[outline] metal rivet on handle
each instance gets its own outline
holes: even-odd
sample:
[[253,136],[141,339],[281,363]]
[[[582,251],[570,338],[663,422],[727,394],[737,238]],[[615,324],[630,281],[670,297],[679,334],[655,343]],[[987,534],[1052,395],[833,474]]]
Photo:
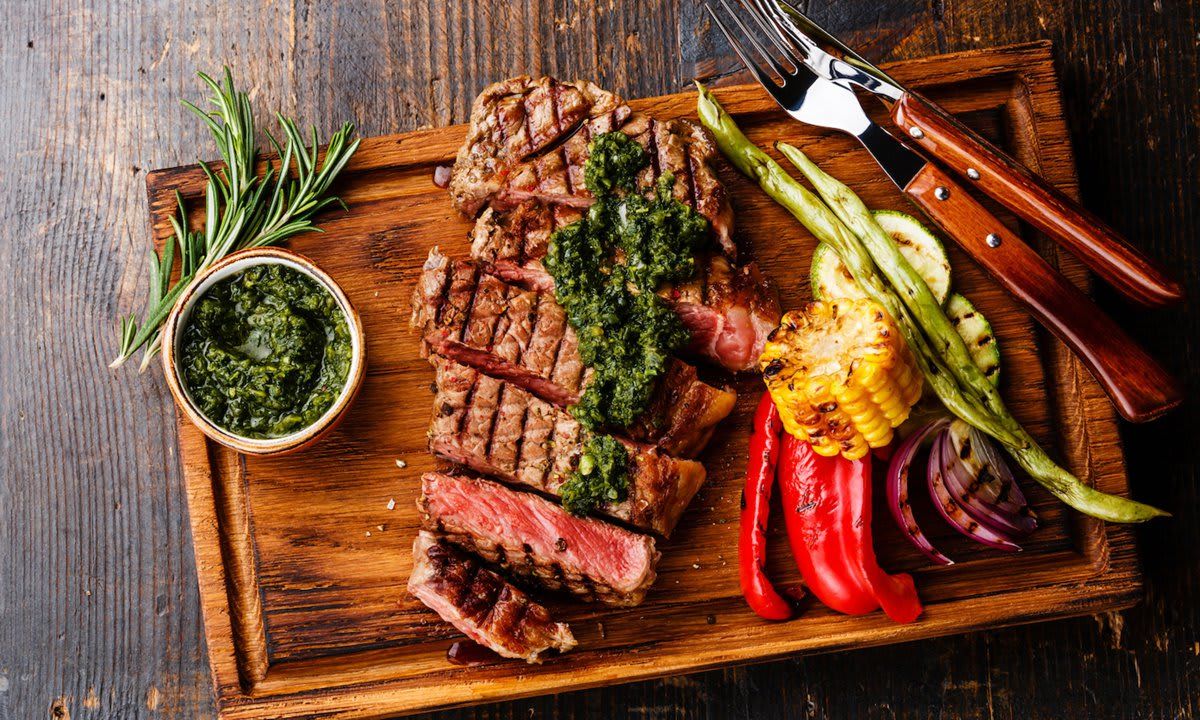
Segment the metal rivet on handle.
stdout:
[[924,137],[924,132],[918,127],[914,126],[910,128],[909,133],[913,138],[919,139]]
[[972,168],[968,168],[966,172],[967,177],[972,180],[980,180],[980,173],[976,169]]
[[992,248],[1000,247],[1001,243],[1001,238],[995,233],[990,233],[986,236],[985,240],[988,246]]
[[950,191],[946,187],[942,186],[937,186],[939,187],[935,188],[934,194],[937,199],[943,201],[948,199],[950,195]]

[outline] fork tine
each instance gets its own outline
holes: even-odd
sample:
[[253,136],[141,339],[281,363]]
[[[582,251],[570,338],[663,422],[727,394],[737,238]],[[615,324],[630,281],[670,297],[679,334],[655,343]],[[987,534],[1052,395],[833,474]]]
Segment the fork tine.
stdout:
[[[752,0],[758,5],[765,10],[772,19],[770,24],[777,34],[787,39],[793,47],[795,52],[801,57],[807,58],[811,50],[815,45],[812,40],[798,31],[792,21],[779,5],[782,0]],[[793,59],[789,55],[789,60]]]
[[743,2],[758,25],[782,55],[784,60],[790,63],[792,67],[798,69],[803,62],[796,46],[791,45],[781,29],[781,22],[776,14],[778,10],[774,5],[774,0],[744,0]]
[[[775,60],[775,56],[767,52],[767,48],[762,47],[755,32],[751,32],[742,21],[738,12],[733,10],[727,0],[721,0],[721,4],[737,24],[738,28],[749,42],[767,62],[780,77],[786,79],[790,73],[779,60]],[[754,7],[747,5],[745,1],[733,0],[740,7],[750,13],[750,17],[754,18],[755,22],[763,32],[768,32],[762,25],[762,21]]]
[[774,78],[757,64],[750,59],[742,44],[721,19],[719,15],[710,2],[706,0],[705,6],[717,26],[725,36],[732,47],[744,64],[755,76],[758,80],[768,91],[773,92],[780,88]]
[[[789,72],[759,42],[756,36],[742,21],[738,13],[727,0],[719,0],[721,5],[740,30],[742,34],[753,46],[769,66],[782,77],[786,78]],[[744,3],[733,0],[738,6],[744,6]]]

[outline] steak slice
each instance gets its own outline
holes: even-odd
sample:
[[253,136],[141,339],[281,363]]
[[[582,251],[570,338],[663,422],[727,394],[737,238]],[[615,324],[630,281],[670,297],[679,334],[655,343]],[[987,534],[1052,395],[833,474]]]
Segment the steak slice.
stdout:
[[631,111],[620,98],[586,81],[564,83],[550,77],[519,76],[487,86],[474,100],[468,134],[458,153],[451,175],[449,188],[456,205],[463,213],[473,216],[503,188],[504,180],[512,167],[551,148],[577,132],[584,123],[611,129],[624,123]]
[[[544,400],[565,407],[578,401],[590,377],[580,357],[575,333],[551,294],[524,290],[480,271],[476,263],[465,261],[452,262],[435,249],[430,254],[414,293],[412,324],[423,331],[423,354],[435,353],[470,366],[487,374],[513,383]],[[718,423],[732,411],[737,394],[700,382],[692,366],[675,359],[659,382],[649,406],[633,426],[624,430],[635,440],[655,444],[674,456],[693,457],[701,451]]]
[[523,76],[491,85],[478,96],[472,110],[471,126],[452,173],[450,189],[459,210],[473,217],[486,203],[503,210],[530,199],[574,208],[585,207],[594,201],[583,180],[591,140],[598,135],[620,129],[645,148],[651,161],[638,180],[651,193],[659,177],[669,172],[674,177],[673,194],[680,201],[692,207],[709,220],[718,246],[731,257],[737,256],[732,236],[733,215],[727,194],[711,164],[719,153],[705,129],[680,119],[663,122],[630,110],[622,99],[587,82],[563,83],[545,76],[536,80]]
[[[584,442],[584,430],[565,410],[544,401],[518,387],[436,354],[432,359],[436,372],[437,397],[429,434],[429,449],[437,456],[510,483],[521,484],[555,496],[578,465]],[[600,513],[668,537],[706,477],[701,463],[669,457],[654,446],[622,440],[629,455],[629,489],[625,501],[600,506]]]
[[408,582],[408,591],[467,637],[507,658],[521,658],[530,663],[541,663],[541,654],[551,650],[565,652],[575,647],[576,641],[567,624],[553,621],[546,608],[488,568],[478,559],[425,531],[420,531],[413,545],[413,569]]
[[480,556],[502,568],[552,590],[569,592],[582,599],[618,606],[639,605],[656,577],[657,552],[654,539],[595,519],[572,516],[559,506],[534,494],[516,491],[491,481],[429,472],[422,477],[422,494],[418,501],[424,528],[444,536],[446,540]]
[[713,359],[729,370],[744,371],[756,369],[769,335],[779,325],[781,310],[776,290],[754,262],[735,268],[724,256],[713,255],[699,259],[700,271],[688,282],[659,288],[659,293],[666,298],[691,334],[689,350],[697,355]]
[[[713,361],[730,370],[741,371],[754,369],[770,332],[779,322],[781,311],[775,287],[762,274],[754,262],[738,267],[718,253],[697,258],[697,272],[689,282],[660,288],[659,293],[675,310],[692,334],[690,352]],[[542,263],[554,230],[578,219],[578,211],[565,211],[542,203],[528,202],[503,215],[488,209],[477,221],[472,233],[472,257],[491,273],[519,286],[545,292],[553,290],[554,281]]]

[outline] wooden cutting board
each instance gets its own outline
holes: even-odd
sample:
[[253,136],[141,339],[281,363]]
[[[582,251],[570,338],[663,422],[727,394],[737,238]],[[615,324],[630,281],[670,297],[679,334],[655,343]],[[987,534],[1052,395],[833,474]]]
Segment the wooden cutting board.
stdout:
[[[553,610],[572,625],[580,647],[539,667],[509,661],[471,668],[449,665],[444,655],[457,633],[404,591],[418,516],[415,505],[421,473],[436,466],[425,450],[433,374],[407,325],[410,292],[430,246],[465,257],[469,225],[432,181],[434,167],[450,163],[466,129],[459,126],[365,140],[338,190],[351,209],[322,218],[326,233],[302,236],[290,244],[337,278],[362,314],[368,341],[368,375],[359,399],[338,431],[308,453],[274,459],[246,458],[211,443],[183,419],[179,435],[211,667],[221,718],[377,717],[603,685],[813,652],[890,643],[1126,607],[1139,598],[1140,580],[1131,532],[1070,513],[1030,481],[1023,483],[1044,524],[1016,556],[985,550],[957,537],[938,520],[926,523],[934,540],[960,562],[934,568],[900,538],[876,493],[876,547],[886,570],[913,572],[927,611],[914,625],[891,624],[881,613],[847,618],[808,601],[800,618],[779,625],[762,621],[745,606],[738,588],[736,546],[739,499],[750,417],[762,385],[754,376],[732,380],[740,394],[737,410],[723,423],[703,457],[710,476],[663,551],[658,580],[642,607],[618,610],[552,601]],[[1003,390],[1016,416],[1069,467],[1107,492],[1124,494],[1127,486],[1114,414],[1090,375],[953,246],[954,282],[992,321],[1003,352]],[[886,67],[899,80],[924,91],[1067,192],[1076,193],[1074,167],[1049,45],[1034,44],[908,61]],[[718,98],[763,148],[780,139],[796,144],[875,207],[913,211],[853,139],[791,122],[758,87],[720,88]],[[804,302],[813,240],[792,218],[726,164],[720,174],[731,191],[740,241],[781,286],[785,308]],[[201,196],[203,179],[197,167],[158,170],[147,178],[155,241],[168,239],[176,189],[192,202]],[[695,94],[687,93],[631,102],[654,116],[695,118]],[[1082,286],[1088,281],[1079,264],[999,213]],[[781,536],[775,535],[769,571],[786,586],[800,582]]]

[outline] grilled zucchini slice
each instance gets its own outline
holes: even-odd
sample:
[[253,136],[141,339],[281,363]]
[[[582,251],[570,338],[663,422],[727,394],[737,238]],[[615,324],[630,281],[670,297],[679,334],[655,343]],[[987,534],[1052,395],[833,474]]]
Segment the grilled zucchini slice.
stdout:
[[[950,287],[950,265],[943,245],[932,233],[913,217],[897,211],[881,210],[873,213],[878,223],[896,244],[901,254],[923,278],[939,303],[945,303]],[[810,274],[810,282],[814,300],[821,301],[839,298],[858,299],[866,298],[831,246],[822,243],[814,251]]]
[[991,326],[985,317],[960,293],[952,293],[945,307],[947,316],[965,342],[975,363],[994,386],[999,383],[1001,364],[1000,351]]

